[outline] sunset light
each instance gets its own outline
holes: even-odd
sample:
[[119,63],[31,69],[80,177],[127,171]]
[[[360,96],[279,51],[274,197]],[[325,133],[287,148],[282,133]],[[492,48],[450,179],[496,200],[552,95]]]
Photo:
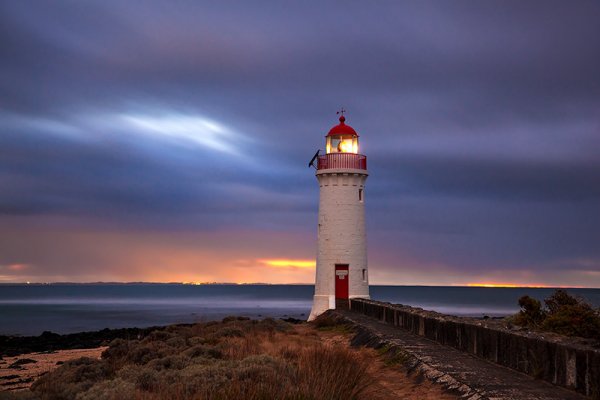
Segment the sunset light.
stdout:
[[284,259],[259,259],[258,261],[262,264],[272,267],[281,268],[314,268],[316,264],[314,260],[306,260]]
[[465,285],[470,287],[474,287],[497,288],[546,288],[551,286],[540,284],[529,284],[507,283],[469,283]]

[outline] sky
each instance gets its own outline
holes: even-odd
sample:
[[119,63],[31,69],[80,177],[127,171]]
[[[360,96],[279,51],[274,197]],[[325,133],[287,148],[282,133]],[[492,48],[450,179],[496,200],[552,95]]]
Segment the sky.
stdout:
[[202,2],[198,1],[33,1],[9,0],[0,2],[0,282],[112,281],[313,283],[319,186],[307,163],[317,149],[324,149],[324,136],[337,121],[336,110],[347,108],[346,121],[360,133],[360,152],[368,156],[369,175],[365,192],[370,280],[374,284],[415,285],[462,285],[481,283],[526,285],[600,287],[600,5],[597,1],[451,1]]

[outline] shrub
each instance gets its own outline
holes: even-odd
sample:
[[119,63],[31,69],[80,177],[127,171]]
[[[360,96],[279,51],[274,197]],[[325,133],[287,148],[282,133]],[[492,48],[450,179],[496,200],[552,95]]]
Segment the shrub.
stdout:
[[151,332],[143,341],[144,343],[156,341],[162,341],[164,342],[174,337],[175,335],[171,332],[170,332],[163,330],[158,330]]
[[564,290],[558,289],[548,298],[544,300],[546,306],[548,310],[551,315],[560,311],[561,307],[567,306],[586,305],[589,307],[583,300],[570,295]]
[[131,348],[135,347],[139,342],[137,341],[129,341],[122,339],[115,339],[110,343],[108,348],[102,353],[101,357],[104,359],[110,359],[115,360],[125,358],[129,352]]
[[581,298],[576,297],[569,295],[565,290],[556,290],[554,294],[545,300],[546,307],[548,308],[548,315],[542,325],[542,329],[570,336],[578,336],[586,338],[594,338],[600,340],[600,313]]
[[157,372],[153,370],[145,368],[147,369],[140,370],[135,379],[136,388],[146,391],[152,391],[157,389],[159,381],[159,376]]
[[256,323],[254,328],[255,330],[266,331],[267,333],[280,332],[288,332],[291,328],[290,324],[283,321],[270,318],[266,318]]
[[174,337],[167,340],[166,343],[168,346],[176,348],[181,348],[186,346],[186,341],[184,338],[180,337]]
[[569,336],[577,336],[587,338],[592,338],[600,340],[600,318],[597,313],[590,307],[586,307],[580,304],[573,305],[564,305],[558,308],[556,312],[552,313],[546,318],[541,327],[545,330]]
[[526,295],[521,297],[518,301],[519,306],[521,307],[521,311],[515,316],[514,322],[519,325],[532,327],[536,327],[543,322],[545,317],[545,313],[541,306],[541,302]]
[[223,355],[221,351],[211,346],[201,345],[197,345],[188,349],[183,353],[187,356],[191,358],[199,357],[203,357],[219,359],[223,357]]
[[33,383],[31,390],[42,395],[42,399],[74,399],[78,393],[85,392],[96,383],[108,379],[112,378],[112,372],[105,363],[99,360],[87,358],[82,358],[74,360],[68,361],[52,372],[43,376]]
[[528,296],[524,296],[519,299],[519,304],[521,307],[521,311],[513,317],[513,322],[519,325],[532,327],[569,336],[576,336],[595,339],[600,341],[600,310],[596,310],[581,298],[576,297],[569,294],[566,291],[558,289],[551,296],[544,300],[545,306],[544,310],[539,301]]
[[244,336],[244,332],[240,329],[236,327],[230,326],[226,326],[216,331],[213,335],[213,337],[217,339],[225,337],[240,337]]
[[79,393],[74,399],[77,400],[106,400],[129,399],[135,398],[136,393],[136,389],[133,383],[117,378],[112,380],[100,382],[84,392]]
[[161,358],[154,359],[147,363],[146,365],[150,368],[154,369],[158,371],[163,370],[178,370],[182,369],[186,367],[190,364],[190,359],[183,355],[177,354],[175,355],[171,355]]

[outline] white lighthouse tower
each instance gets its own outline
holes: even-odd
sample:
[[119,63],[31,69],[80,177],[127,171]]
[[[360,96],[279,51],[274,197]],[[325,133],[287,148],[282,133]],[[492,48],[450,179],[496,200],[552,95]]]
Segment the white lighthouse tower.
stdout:
[[339,124],[333,127],[326,136],[326,155],[316,155],[313,161],[317,159],[316,174],[320,189],[318,224],[318,246],[317,255],[315,293],[309,322],[328,309],[348,308],[348,298],[369,298],[364,200],[365,201],[364,185],[368,175],[366,164],[366,156],[359,154],[358,134],[352,127],[346,124],[342,109]]

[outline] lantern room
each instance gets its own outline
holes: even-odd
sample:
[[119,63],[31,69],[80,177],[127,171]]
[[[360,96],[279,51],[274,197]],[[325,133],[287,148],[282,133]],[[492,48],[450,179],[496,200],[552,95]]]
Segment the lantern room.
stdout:
[[366,170],[366,156],[359,154],[358,138],[359,136],[353,128],[345,123],[346,119],[342,113],[339,119],[339,124],[333,127],[326,136],[326,154],[318,156],[318,151],[315,157],[318,161],[317,166],[317,170],[330,169],[355,169]]
[[326,136],[326,154],[337,153],[349,153],[358,154],[358,135],[354,129],[350,126],[345,124],[345,118],[342,114],[339,119],[340,123],[332,128]]

